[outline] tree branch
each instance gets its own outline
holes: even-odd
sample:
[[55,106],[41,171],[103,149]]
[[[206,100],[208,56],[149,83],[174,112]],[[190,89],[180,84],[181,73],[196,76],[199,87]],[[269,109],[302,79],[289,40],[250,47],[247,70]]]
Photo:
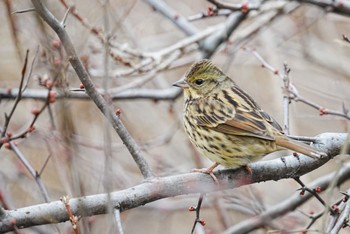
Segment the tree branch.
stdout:
[[[298,192],[293,195],[287,199],[278,204],[274,205],[264,212],[257,216],[243,221],[236,225],[231,227],[224,232],[224,234],[235,233],[248,233],[264,226],[269,222],[290,212],[294,210],[298,207],[306,202],[313,197],[313,193],[306,193],[302,195]],[[313,187],[320,186],[322,191],[326,190],[335,176],[335,172],[333,172],[316,180],[306,187]],[[341,169],[337,183],[337,186],[341,184],[345,181],[350,179],[350,164],[348,163]]]
[[[158,89],[138,89],[130,89],[119,92],[113,92],[109,93],[109,97],[113,100],[121,100],[128,99],[126,100],[137,99],[166,100],[170,100],[170,101],[174,100],[182,94],[181,90],[176,88]],[[21,95],[21,99],[34,99],[39,100],[46,101],[47,97],[47,89],[26,89]],[[56,99],[66,98],[71,99],[81,99],[92,100],[85,92],[83,89],[78,91],[73,91],[64,94],[60,93],[56,93]],[[3,99],[16,99],[18,94],[18,88],[8,89],[0,88],[0,101]],[[98,91],[103,91],[98,89]]]
[[[245,168],[229,169],[222,170],[214,172],[220,184],[218,185],[212,180],[211,176],[203,173],[192,173],[151,179],[133,187],[120,191],[113,192],[109,194],[100,194],[70,199],[70,203],[73,215],[82,217],[103,214],[107,212],[108,203],[121,212],[161,199],[191,193],[205,193],[235,188],[246,185],[271,180],[277,181],[282,179],[298,177],[316,169],[338,154],[346,138],[346,134],[338,133],[325,133],[316,137],[317,143],[313,145],[324,152],[328,153],[329,157],[316,160],[306,156],[300,155],[299,157],[289,156],[267,161],[261,161],[249,164],[253,174],[249,174]],[[15,210],[5,211],[0,217],[0,232],[12,231],[14,228],[12,220],[16,220],[17,227],[23,228],[37,225],[64,222],[70,219],[61,201],[54,202],[21,208]],[[350,174],[350,165],[346,164],[346,169]],[[346,178],[349,178],[349,174],[346,174]],[[344,175],[338,180],[341,181]]]
[[108,104],[101,94],[95,87],[89,75],[84,68],[81,61],[76,53],[75,49],[64,27],[52,14],[42,3],[40,0],[31,0],[37,12],[44,21],[56,32],[62,43],[68,56],[70,62],[75,71],[85,88],[87,94],[95,103],[100,110],[106,117],[110,122],[117,133],[129,151],[140,170],[144,178],[148,178],[153,177],[152,171],[135,141],[131,136],[128,131],[120,120],[118,116],[113,112]]

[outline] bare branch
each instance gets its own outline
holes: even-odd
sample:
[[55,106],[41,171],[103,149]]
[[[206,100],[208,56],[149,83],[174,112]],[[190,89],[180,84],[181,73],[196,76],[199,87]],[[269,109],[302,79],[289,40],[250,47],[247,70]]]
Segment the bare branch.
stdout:
[[[119,93],[109,93],[111,100],[122,100],[126,99],[130,100],[135,99],[140,99],[163,100],[170,100],[170,101],[174,100],[180,96],[182,92],[178,89],[174,88],[170,88],[166,89],[131,89],[125,90]],[[47,90],[41,89],[26,89],[22,94],[22,99],[35,99],[45,101],[47,98]],[[78,90],[80,91],[75,90],[68,93],[63,94],[61,93],[57,93],[56,98],[59,99],[63,98],[74,99],[83,99],[90,100],[90,98],[85,92],[85,90]],[[17,88],[11,89],[6,89],[0,88],[0,99],[15,99],[17,96],[18,90]],[[97,89],[98,93],[102,91],[102,89]]]
[[[305,193],[304,195],[300,195],[298,191],[294,195],[280,203],[269,208],[269,209],[257,216],[246,220],[228,229],[224,232],[225,234],[234,233],[248,233],[262,227],[272,220],[288,213],[294,210],[314,196],[310,193]],[[325,176],[319,178],[307,186],[310,187],[321,186],[322,191],[326,189],[334,178],[335,173],[332,173]],[[345,164],[341,170],[339,179],[337,185],[341,184],[345,181],[349,179],[350,173],[350,164]]]
[[17,157],[23,164],[34,179],[38,186],[43,197],[45,202],[49,202],[50,201],[48,193],[41,179],[40,175],[32,166],[25,156],[13,142],[9,142],[11,148]]
[[66,31],[61,24],[43,4],[40,0],[31,0],[37,12],[44,21],[56,32],[62,43],[69,58],[71,64],[79,78],[86,90],[86,92],[89,96],[95,103],[100,110],[106,117],[111,123],[113,127],[120,137],[128,149],[134,160],[138,166],[144,178],[148,178],[153,177],[153,174],[141,151],[136,143],[117,115],[115,115],[101,94],[95,89],[94,85],[77,54],[69,36]]
[[[26,71],[28,60],[28,58],[29,50],[27,50],[24,62],[21,73],[21,78],[15,101],[9,115],[8,113],[8,116],[5,112],[5,123],[3,128],[1,132],[1,138],[5,136],[6,133],[12,117],[16,109],[18,104],[21,100],[22,97],[23,87]],[[3,142],[0,142],[0,149],[3,144]]]
[[[113,192],[109,194],[102,194],[70,199],[70,205],[72,212],[75,216],[88,216],[107,213],[108,204],[112,204],[113,207],[120,210],[120,212],[146,204],[163,198],[192,193],[204,193],[235,188],[249,184],[272,180],[276,181],[282,179],[298,177],[318,168],[330,160],[329,157],[317,160],[301,155],[298,160],[295,156],[290,156],[267,161],[260,161],[250,164],[252,174],[250,174],[243,168],[221,170],[214,173],[219,181],[219,185],[212,180],[211,176],[203,173],[193,173],[164,177],[154,178],[135,186],[121,191]],[[63,222],[70,219],[61,201],[57,201],[49,203],[31,206],[9,211],[4,211],[0,225],[0,232],[6,232],[14,229],[11,220],[15,219],[17,226],[23,228],[36,225]],[[328,153],[332,158],[338,154],[346,138],[346,134],[332,133],[324,133],[317,137],[317,142],[314,146]],[[338,183],[339,184],[350,178],[350,164],[346,164],[340,172]],[[299,204],[302,200],[297,200],[295,204]],[[273,212],[280,212],[278,209]]]
[[200,219],[200,212],[203,200],[205,194],[201,193],[199,198],[198,201],[197,205],[194,209],[194,207],[190,207],[189,209],[190,211],[194,211],[195,209],[196,213],[196,218],[193,225],[191,232],[191,234],[193,234],[196,227],[198,223],[201,223],[203,226],[203,220]]

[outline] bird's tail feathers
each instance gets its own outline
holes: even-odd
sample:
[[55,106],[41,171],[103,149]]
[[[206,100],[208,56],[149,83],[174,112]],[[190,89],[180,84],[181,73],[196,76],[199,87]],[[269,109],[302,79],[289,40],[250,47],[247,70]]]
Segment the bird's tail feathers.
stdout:
[[327,154],[316,149],[310,146],[297,141],[291,139],[284,136],[280,136],[282,137],[276,137],[276,144],[279,146],[289,149],[308,156],[314,158],[321,158],[327,156]]

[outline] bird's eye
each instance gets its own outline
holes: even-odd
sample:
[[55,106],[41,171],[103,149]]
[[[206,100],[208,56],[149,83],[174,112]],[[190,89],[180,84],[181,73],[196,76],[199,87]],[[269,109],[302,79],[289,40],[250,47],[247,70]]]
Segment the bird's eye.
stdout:
[[195,83],[198,85],[200,85],[204,83],[204,80],[200,79],[196,79],[198,80],[195,80]]

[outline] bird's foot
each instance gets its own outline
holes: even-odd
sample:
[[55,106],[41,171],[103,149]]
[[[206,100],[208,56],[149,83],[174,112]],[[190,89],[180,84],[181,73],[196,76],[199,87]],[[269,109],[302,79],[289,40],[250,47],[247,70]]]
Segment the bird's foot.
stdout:
[[218,163],[214,163],[213,165],[208,168],[196,169],[192,169],[192,172],[196,172],[205,173],[209,174],[213,179],[216,184],[219,184],[218,180],[214,174],[213,171],[219,164]]

